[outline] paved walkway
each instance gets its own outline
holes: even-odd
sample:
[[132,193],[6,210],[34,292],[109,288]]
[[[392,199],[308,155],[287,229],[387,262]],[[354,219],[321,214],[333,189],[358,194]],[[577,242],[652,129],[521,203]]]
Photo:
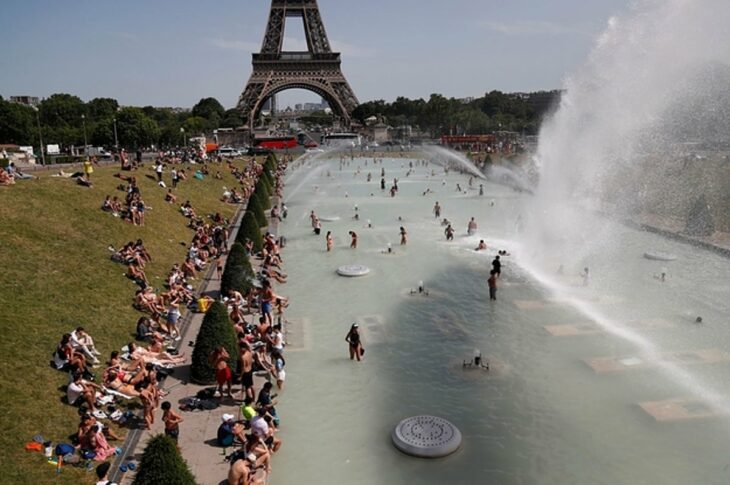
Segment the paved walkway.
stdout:
[[[179,445],[183,456],[199,484],[204,485],[219,485],[226,482],[229,465],[225,460],[225,456],[233,452],[233,448],[223,449],[216,444],[217,430],[221,422],[220,417],[225,413],[230,413],[240,419],[240,407],[243,395],[240,391],[240,385],[234,385],[234,400],[226,397],[219,400],[221,407],[211,411],[195,411],[191,412],[179,411],[178,402],[183,398],[195,396],[198,391],[211,386],[198,385],[190,382],[190,364],[193,348],[189,344],[195,340],[204,317],[203,313],[192,313],[184,328],[180,353],[186,356],[185,364],[176,368],[174,372],[164,383],[163,389],[170,393],[163,399],[171,402],[174,409],[180,413],[184,420],[180,427]],[[139,462],[147,441],[151,436],[163,432],[164,424],[161,419],[162,411],[157,409],[154,423],[150,431],[132,430],[127,437],[128,441],[137,445],[131,450],[125,450],[124,459],[117,460],[114,467],[116,471],[121,463],[128,460]],[[201,291],[215,299],[219,297],[221,283],[212,267],[209,272]],[[245,208],[242,206],[236,216],[228,246],[233,246]],[[131,471],[122,476],[117,476],[116,480],[122,485],[131,485],[134,477]],[[278,221],[272,221],[268,230],[274,234],[278,233]],[[255,389],[260,389],[264,382],[263,378],[255,377]],[[253,259],[254,270],[259,271],[260,261]],[[278,203],[278,199],[274,198],[271,203]]]
[[721,231],[717,231],[710,236],[705,237],[688,235],[683,233],[684,227],[684,221],[676,218],[667,217],[648,213],[640,213],[632,216],[631,221],[640,227],[666,236],[705,248],[726,256],[730,256],[730,233]]

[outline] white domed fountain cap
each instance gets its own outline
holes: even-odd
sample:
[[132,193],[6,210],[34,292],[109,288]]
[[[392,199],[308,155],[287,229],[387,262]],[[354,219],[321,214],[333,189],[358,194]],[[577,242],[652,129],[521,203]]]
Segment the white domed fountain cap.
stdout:
[[347,277],[357,277],[366,275],[371,271],[367,266],[354,264],[352,265],[347,265],[341,266],[336,270],[337,274]]
[[429,415],[421,415],[407,418],[401,421],[394,429],[391,436],[395,447],[404,453],[417,457],[430,458],[444,457],[456,451],[461,445],[462,437],[458,428],[445,419]]

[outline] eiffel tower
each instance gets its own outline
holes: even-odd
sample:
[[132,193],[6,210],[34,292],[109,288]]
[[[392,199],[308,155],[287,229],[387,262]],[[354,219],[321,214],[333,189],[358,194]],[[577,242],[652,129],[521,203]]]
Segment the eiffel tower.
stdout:
[[[349,126],[351,113],[359,103],[341,70],[340,53],[332,52],[320,14],[316,0],[272,0],[268,22],[260,53],[253,53],[252,58],[253,70],[246,86],[236,106],[248,120],[249,129],[253,129],[255,120],[266,100],[281,91],[298,88],[312,91],[326,100],[333,112],[344,126]],[[286,20],[296,18],[303,22],[308,51],[290,52],[282,51]]]

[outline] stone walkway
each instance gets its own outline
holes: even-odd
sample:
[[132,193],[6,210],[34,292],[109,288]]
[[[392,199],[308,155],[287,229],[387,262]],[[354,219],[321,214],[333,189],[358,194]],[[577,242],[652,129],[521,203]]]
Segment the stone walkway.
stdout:
[[[217,430],[221,422],[221,416],[227,412],[240,419],[240,407],[243,395],[240,391],[241,385],[234,385],[234,399],[226,398],[219,399],[220,407],[211,411],[198,411],[188,412],[179,410],[178,404],[181,399],[193,396],[200,390],[211,386],[198,385],[190,382],[190,364],[193,348],[190,344],[195,340],[204,317],[203,313],[191,313],[185,325],[179,351],[186,356],[185,364],[176,368],[173,374],[165,380],[163,389],[170,393],[163,399],[172,402],[174,408],[185,420],[180,426],[179,446],[183,456],[199,484],[204,485],[216,485],[225,484],[229,466],[224,457],[234,452],[233,448],[223,449],[216,444]],[[161,419],[162,411],[158,409],[155,415],[156,420],[150,431],[135,429],[128,434],[127,440],[134,449],[126,449],[122,457],[115,462],[113,469],[117,473],[120,464],[131,460],[138,464],[147,441],[151,436],[163,432],[164,424]],[[220,293],[220,282],[213,266],[209,271],[201,289],[202,293],[217,299]],[[229,249],[233,244],[246,208],[242,206],[237,213],[228,244]],[[134,478],[133,472],[110,477],[122,485],[131,485]],[[268,230],[274,234],[278,234],[278,221],[272,221]],[[255,377],[255,388],[259,390],[265,381],[260,377]],[[255,271],[259,270],[260,262],[256,260],[251,260]],[[271,204],[278,203],[278,199],[274,198]]]
[[665,217],[654,214],[646,213],[642,213],[633,215],[631,221],[641,228],[708,249],[726,256],[730,256],[730,233],[721,231],[717,231],[710,236],[705,237],[695,236],[691,236],[683,233],[684,227],[684,222],[675,218]]

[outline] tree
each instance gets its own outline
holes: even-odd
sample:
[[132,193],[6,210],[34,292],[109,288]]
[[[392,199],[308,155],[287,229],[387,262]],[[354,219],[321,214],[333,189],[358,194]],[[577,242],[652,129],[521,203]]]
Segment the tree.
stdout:
[[226,112],[224,108],[218,100],[212,97],[207,98],[202,98],[192,109],[191,113],[193,117],[199,117],[210,121],[214,116],[222,120]]
[[6,101],[0,97],[0,143],[5,143],[23,145],[31,145],[38,142],[35,114],[31,107]]
[[157,143],[160,135],[160,130],[157,122],[148,116],[140,108],[126,107],[120,110],[117,116],[117,125],[119,142],[124,145],[137,148],[151,145]]
[[171,438],[162,434],[158,434],[152,437],[148,442],[142,455],[133,485],[155,485],[159,484],[176,485],[195,485],[195,479],[179,452],[175,443]]
[[238,109],[234,108],[226,111],[221,122],[220,123],[220,127],[227,128],[236,128],[244,125],[246,121],[244,121],[241,113]]
[[221,294],[226,296],[231,289],[239,292],[245,294],[249,291],[252,285],[252,279],[255,275],[248,256],[243,245],[237,241],[231,248],[226,261],[226,265],[221,280]]
[[191,377],[194,382],[202,384],[209,384],[215,382],[215,370],[210,364],[209,358],[215,349],[221,346],[225,347],[231,357],[227,363],[234,374],[237,372],[239,351],[236,334],[228,315],[227,307],[220,302],[215,301],[206,313],[200,328],[193,351],[191,369]]
[[263,240],[260,227],[255,215],[250,209],[247,209],[242,219],[241,226],[237,235],[236,241],[244,244],[247,239],[253,242],[253,248],[255,252],[260,252],[263,248]]
[[193,116],[187,118],[184,123],[184,127],[189,136],[195,136],[202,135],[206,131],[208,127],[208,123],[206,119],[201,117]]
[[93,121],[99,121],[113,118],[116,114],[119,107],[117,100],[110,98],[94,98],[86,104],[86,110],[89,118]]
[[266,217],[266,214],[260,201],[261,195],[260,197],[261,191],[254,191],[253,195],[249,198],[247,211],[252,212],[259,227],[265,227],[268,225],[268,221]]

